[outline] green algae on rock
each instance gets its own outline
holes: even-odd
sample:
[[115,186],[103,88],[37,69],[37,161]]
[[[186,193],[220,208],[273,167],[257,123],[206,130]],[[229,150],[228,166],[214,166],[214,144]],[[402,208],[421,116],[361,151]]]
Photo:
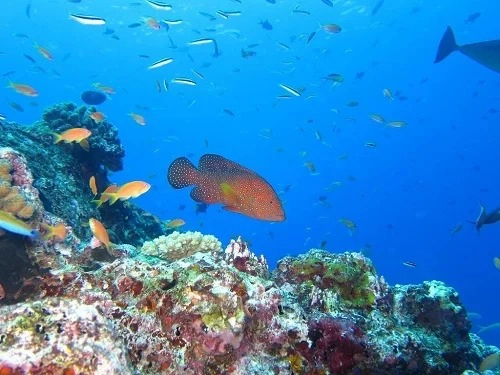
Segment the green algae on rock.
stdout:
[[303,293],[310,294],[313,290],[332,293],[337,296],[334,309],[340,309],[339,303],[347,308],[369,309],[375,304],[377,289],[385,284],[377,279],[373,265],[368,259],[359,253],[333,254],[318,248],[296,258],[286,257],[279,262],[274,276],[279,286],[285,281],[289,283],[299,285]]

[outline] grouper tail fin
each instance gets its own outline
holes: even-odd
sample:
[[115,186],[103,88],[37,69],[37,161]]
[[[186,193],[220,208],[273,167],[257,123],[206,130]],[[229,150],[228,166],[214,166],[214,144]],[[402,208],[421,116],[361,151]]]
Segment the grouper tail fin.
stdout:
[[437,63],[445,59],[449,55],[453,52],[459,49],[459,47],[456,43],[454,34],[452,29],[448,26],[439,44],[437,53],[435,58],[434,63]]

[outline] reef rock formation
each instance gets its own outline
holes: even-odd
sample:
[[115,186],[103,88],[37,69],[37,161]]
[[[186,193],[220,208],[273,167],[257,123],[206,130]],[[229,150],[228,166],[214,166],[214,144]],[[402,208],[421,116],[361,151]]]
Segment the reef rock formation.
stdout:
[[[437,281],[415,285],[390,287],[375,271],[370,261],[359,253],[331,254],[321,250],[313,250],[296,258],[288,257],[279,262],[277,270],[270,274],[264,257],[257,257],[241,239],[232,240],[224,250],[213,236],[189,232],[181,234],[177,233],[146,243],[136,256],[124,256],[99,263],[95,270],[81,271],[82,256],[66,257],[75,249],[58,250],[59,257],[65,257],[66,266],[41,275],[28,300],[13,306],[0,306],[0,373],[61,373],[69,368],[75,373],[106,374],[110,373],[211,375],[230,374],[448,374],[475,373],[483,357],[498,349],[485,346],[477,336],[469,333],[470,326],[465,309],[454,290]],[[111,363],[120,369],[121,373],[110,370]],[[60,357],[59,348],[64,348],[64,361]],[[90,343],[80,351],[82,341]],[[102,352],[114,354],[103,358]],[[35,245],[29,251],[37,251]]]
[[[108,171],[118,171],[123,169],[124,150],[118,137],[118,130],[111,124],[106,121],[97,124],[90,116],[96,108],[86,106],[78,107],[71,103],[62,103],[45,110],[43,120],[27,126],[5,121],[1,125],[2,136],[0,140],[0,147],[10,147],[25,157],[27,166],[33,176],[33,185],[37,190],[45,210],[52,213],[70,225],[77,236],[84,238],[90,236],[89,227],[80,225],[91,217],[99,218],[109,230],[112,242],[132,244],[139,247],[146,240],[152,239],[168,232],[159,220],[130,202],[119,202],[112,206],[102,205],[99,209],[91,202],[94,197],[88,185],[91,176],[95,176],[99,193],[111,184],[108,177]],[[77,144],[53,144],[53,135],[75,127],[84,127],[91,130],[90,150],[86,151]],[[0,166],[0,200],[4,200],[6,192],[10,194],[8,199],[19,199],[18,189],[10,183],[7,170],[14,167],[3,162]],[[17,211],[19,217],[30,215],[29,205]],[[115,219],[121,217],[129,217],[128,222]]]

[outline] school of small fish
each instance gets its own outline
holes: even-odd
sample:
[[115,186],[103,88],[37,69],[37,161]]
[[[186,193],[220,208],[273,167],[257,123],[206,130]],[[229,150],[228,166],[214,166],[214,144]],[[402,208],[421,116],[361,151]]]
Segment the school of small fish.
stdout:
[[[183,110],[194,111],[203,106],[202,95],[216,96],[220,104],[213,116],[222,116],[229,121],[241,119],[248,110],[243,97],[232,101],[231,92],[247,89],[250,98],[259,97],[273,109],[277,106],[293,113],[294,106],[309,102],[328,107],[329,117],[327,127],[314,117],[289,124],[289,131],[295,131],[305,140],[314,142],[317,146],[294,150],[293,165],[302,169],[307,178],[322,178],[332,166],[317,162],[315,147],[327,152],[332,163],[348,163],[355,154],[381,155],[394,137],[404,136],[415,125],[400,115],[406,112],[400,108],[411,98],[398,83],[391,81],[379,85],[378,90],[364,94],[373,100],[369,102],[358,97],[352,89],[373,72],[367,68],[350,77],[341,72],[359,47],[353,37],[352,17],[358,17],[373,27],[377,27],[376,18],[386,7],[384,0],[379,0],[368,6],[346,1],[316,0],[312,3],[302,2],[289,7],[287,18],[277,17],[273,7],[278,6],[274,0],[262,0],[257,19],[250,11],[253,4],[248,0],[234,0],[223,7],[206,2],[201,8],[181,3],[150,0],[123,3],[111,12],[75,1],[68,0],[68,11],[65,17],[54,21],[79,33],[108,38],[111,43],[133,43],[134,55],[123,56],[119,44],[110,44],[106,57],[118,55],[121,63],[135,67],[128,78],[95,74],[88,77],[88,90],[80,95],[86,104],[98,106],[114,97],[123,97],[131,90],[140,97],[143,90],[168,99],[169,95],[181,98],[185,103]],[[285,220],[285,196],[295,184],[287,185],[276,191],[265,179],[254,171],[217,154],[204,154],[196,167],[185,157],[176,158],[168,168],[167,179],[174,189],[192,186],[191,196],[197,204],[196,212],[204,212],[209,204],[222,204],[225,210],[242,214],[255,219],[279,222]],[[4,75],[10,97],[4,102],[18,113],[23,113],[28,106],[37,106],[39,98],[49,95],[42,88],[41,77],[56,81],[65,75],[66,61],[82,58],[62,50],[63,41],[41,35],[32,36],[20,31],[10,36],[19,41],[18,57],[31,69],[23,72],[4,65]],[[457,45],[452,28],[447,28],[442,38],[435,62],[440,62],[455,51],[496,72],[500,71],[500,49],[495,41]],[[97,207],[139,197],[150,190],[151,185],[144,181],[133,181],[120,185],[100,186],[93,175],[88,185]],[[159,125],[154,116],[145,113],[153,108],[148,103],[122,110],[123,118],[117,118],[98,108],[88,116],[97,124],[123,120],[124,124],[139,125],[137,129]],[[45,225],[38,229],[27,227],[23,222],[0,211],[0,228],[30,237],[48,239],[63,239],[68,232],[63,224]],[[88,129],[76,127],[54,135],[54,148],[61,143],[75,143],[88,152],[92,152],[92,133]],[[344,181],[328,181],[313,205],[331,207],[327,194],[359,180],[353,175],[348,175]],[[316,69],[313,78],[302,73],[315,62],[305,58],[311,54],[316,60],[336,55],[329,71]],[[91,218],[89,224],[95,238],[108,249],[112,246],[105,227],[97,219]],[[280,57],[268,67],[274,79],[259,80],[256,67],[264,63],[270,49]],[[353,219],[339,215],[333,224],[353,235],[362,230]],[[356,148],[346,150],[338,140],[338,134],[356,129],[358,140]],[[248,131],[268,142],[274,141],[276,133],[269,123]],[[482,206],[481,213],[475,224],[477,230],[500,219],[496,212],[488,213]],[[256,78],[252,87],[238,87],[238,75],[253,74]],[[223,60],[232,66],[222,77],[210,67]],[[24,14],[32,21],[38,16],[36,4],[29,2]],[[187,224],[181,217],[165,221],[166,228],[179,228]],[[450,223],[450,236],[458,236],[464,227],[462,223]],[[291,24],[294,31],[287,39],[276,34]],[[473,24],[482,14],[476,11],[463,20],[467,24]],[[410,268],[418,267],[414,261],[402,259],[401,264]],[[144,84],[134,87],[125,84],[130,77]],[[161,142],[179,141],[174,135],[168,135]],[[242,20],[252,25],[253,29],[241,28]],[[493,258],[494,266],[500,270],[500,258]],[[276,152],[286,152],[286,147],[276,146]],[[328,241],[324,238],[318,246],[325,248]],[[412,14],[419,12],[421,7],[412,7]],[[427,77],[422,77],[419,84],[427,83]],[[6,115],[0,114],[0,121],[6,121]],[[149,42],[156,48],[145,48]],[[204,139],[207,148],[210,140]]]

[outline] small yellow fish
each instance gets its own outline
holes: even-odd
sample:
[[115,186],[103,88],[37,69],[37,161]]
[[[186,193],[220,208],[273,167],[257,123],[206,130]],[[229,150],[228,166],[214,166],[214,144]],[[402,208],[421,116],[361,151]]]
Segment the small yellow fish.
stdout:
[[383,124],[387,123],[386,122],[386,121],[381,115],[375,114],[371,114],[369,117],[376,122]]
[[174,220],[170,220],[167,224],[166,222],[166,227],[169,229],[173,229],[178,228],[186,224],[186,222],[182,219],[172,219]]
[[128,114],[130,116],[131,116],[134,121],[138,124],[142,126],[146,125],[146,121],[144,117],[142,115],[133,112]]
[[401,128],[407,125],[405,121],[390,121],[392,122],[388,122],[387,125],[388,126],[396,128]]

